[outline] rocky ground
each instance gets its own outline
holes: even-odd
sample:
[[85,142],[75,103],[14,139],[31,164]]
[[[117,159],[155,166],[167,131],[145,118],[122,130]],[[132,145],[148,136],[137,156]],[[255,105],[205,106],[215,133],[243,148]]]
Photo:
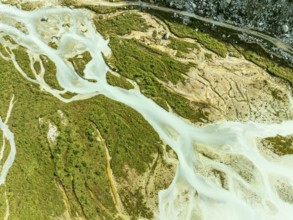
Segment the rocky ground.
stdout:
[[281,38],[287,43],[291,45],[293,44],[293,8],[292,1],[288,0],[280,1],[264,0],[256,1],[244,0],[246,1],[234,0],[214,0],[210,1],[202,0],[192,0],[188,1],[182,0],[156,0],[152,2],[162,2],[171,7],[175,7],[181,9],[186,9],[200,15],[212,18],[216,20],[231,23],[263,31]]

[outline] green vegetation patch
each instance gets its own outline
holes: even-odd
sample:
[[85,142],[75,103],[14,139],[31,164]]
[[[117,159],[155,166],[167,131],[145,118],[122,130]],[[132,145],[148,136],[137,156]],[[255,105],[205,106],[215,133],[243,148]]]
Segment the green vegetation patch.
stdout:
[[230,45],[227,46],[229,52],[229,56],[236,57],[236,58],[240,58],[241,56],[240,52],[234,47],[236,46]]
[[125,77],[120,76],[116,76],[113,74],[109,72],[107,74],[107,81],[110,85],[119,87],[129,90],[129,89],[133,89],[134,87],[131,83],[127,81]]
[[17,62],[21,69],[25,72],[28,77],[32,79],[36,79],[34,74],[31,68],[31,64],[30,60],[29,55],[24,47],[19,46],[18,48],[13,50],[14,55]]
[[0,94],[1,117],[5,116],[9,105],[10,100],[13,94],[15,95],[16,104],[14,106],[11,117],[8,124],[15,137],[17,150],[16,159],[12,167],[9,171],[6,182],[7,192],[10,208],[10,219],[49,219],[54,216],[59,216],[65,211],[65,207],[62,198],[55,185],[53,176],[54,170],[54,164],[49,153],[47,145],[46,137],[39,132],[38,119],[43,114],[47,114],[51,111],[54,104],[53,97],[49,96],[44,93],[39,92],[38,86],[30,83],[22,77],[15,68],[13,63],[0,59],[0,73],[1,77],[0,86],[1,87]]
[[61,94],[62,97],[68,99],[69,99],[77,95],[77,93],[68,92],[68,91],[65,93]]
[[[284,79],[293,84],[293,70],[292,66],[285,59],[274,56],[273,55],[273,59],[270,54],[263,48],[257,44],[253,43],[254,44],[243,42],[239,39],[238,34],[242,34],[239,32],[230,30],[224,27],[212,26],[209,24],[195,19],[191,19],[191,21],[188,25],[184,25],[181,18],[174,18],[171,13],[163,12],[155,10],[148,10],[148,12],[161,19],[167,24],[172,32],[179,37],[187,37],[196,39],[204,46],[214,52],[220,56],[225,57],[228,51],[232,56],[239,57],[239,52],[244,55],[246,59],[251,61],[263,68],[265,68],[269,73],[273,75]],[[269,46],[271,43],[266,41]]]
[[37,74],[39,74],[41,70],[41,65],[39,61],[35,61],[33,65],[34,68]]
[[[13,93],[16,101],[9,122],[9,126],[15,137],[17,152],[15,161],[7,176],[7,191],[10,207],[10,219],[51,219],[62,215],[66,209],[65,202],[72,218],[79,216],[88,219],[114,219],[117,212],[115,208],[106,171],[106,154],[103,144],[104,140],[111,156],[111,167],[117,180],[125,179],[125,168],[134,169],[136,173],[144,175],[157,156],[162,154],[161,142],[159,136],[140,114],[125,105],[111,100],[103,96],[98,96],[88,100],[79,101],[67,104],[61,102],[46,92],[40,91],[38,85],[30,83],[21,76],[14,67],[12,62],[0,59],[0,74],[3,79],[0,82],[0,102],[1,116],[5,116]],[[136,197],[131,204],[124,204],[128,210],[136,210],[134,218],[150,216],[142,197]],[[58,135],[55,144],[49,144],[47,137],[50,123],[58,128]],[[127,193],[131,188],[123,188]],[[41,58],[45,64],[45,56]],[[126,199],[121,195],[123,201]]]
[[119,7],[113,7],[97,5],[81,5],[83,6],[78,6],[76,7],[80,7],[88,9],[98,14],[107,14],[112,13],[123,10],[126,10],[130,8],[129,6]]
[[5,48],[1,43],[0,46],[0,52],[3,56],[7,58],[10,57],[9,53],[8,53]]
[[287,67],[281,66],[275,63],[271,62],[268,67],[268,72],[276,76],[283,78],[287,80],[293,85],[293,68],[289,67]]
[[[152,212],[149,208],[141,209],[141,207],[145,207],[144,195],[140,192],[143,190],[138,189],[133,192],[130,192],[126,190],[121,190],[120,193],[122,201],[128,213],[134,217],[131,219],[138,219],[137,217],[141,216],[145,219],[154,219],[153,213]],[[134,196],[135,194],[135,198],[134,200]]]
[[49,46],[54,49],[58,49],[58,45],[54,42],[52,41],[48,43]]
[[6,213],[6,201],[5,192],[6,188],[5,185],[1,185],[0,188],[0,216],[3,216],[4,217]]
[[226,44],[220,41],[213,37],[208,33],[203,32],[200,30],[196,30],[196,26],[194,25],[191,27],[184,24],[180,18],[177,18],[171,17],[170,13],[163,12],[154,10],[149,12],[153,14],[164,21],[169,27],[172,33],[179,37],[184,38],[186,37],[191,38],[198,40],[201,44],[210,50],[222,57],[226,57],[228,51],[227,48]]
[[146,75],[152,75],[156,77],[164,82],[171,82],[175,84],[184,79],[183,75],[188,71],[191,65],[187,65],[180,62],[171,57],[167,54],[155,49],[148,47],[141,43],[136,40],[130,40],[118,38],[119,37],[111,37],[109,46],[111,47],[113,54],[112,60],[109,61],[115,61],[119,73],[120,73],[126,77],[132,79],[136,77],[140,74]]
[[190,101],[178,94],[165,87],[161,82],[176,84],[180,81],[184,83],[184,75],[193,65],[189,64],[185,64],[178,61],[171,57],[167,54],[155,49],[149,47],[137,41],[133,40],[120,39],[120,38],[112,36],[110,40],[110,46],[114,55],[107,61],[118,73],[127,78],[134,80],[139,86],[143,94],[152,99],[161,106],[167,110],[169,110],[169,106],[178,114],[183,117],[189,119],[194,122],[201,122],[207,119],[207,115],[203,109],[208,107],[201,103],[195,103]]
[[21,9],[25,11],[31,11],[35,9],[37,5],[33,3],[29,2],[24,2],[26,3],[21,3]]
[[3,36],[3,39],[6,41],[11,43],[12,44],[16,44],[16,43],[12,37],[8,35],[4,35],[6,36]]
[[[255,44],[250,44],[252,45],[247,45],[244,49],[244,47],[237,46],[237,49],[243,54],[246,59],[251,61],[261,67],[265,69],[270,73],[274,75],[282,78],[288,81],[292,84],[293,84],[293,68],[277,59],[275,60],[271,60],[273,59],[269,58],[268,54],[263,51],[259,46]],[[255,51],[255,50],[251,48],[255,47],[253,48],[259,48],[259,50]]]
[[53,61],[50,60],[47,56],[43,55],[41,55],[41,58],[45,71],[44,79],[45,81],[51,88],[59,90],[63,90],[63,88],[59,85],[56,74],[57,74],[57,70],[56,66]]
[[263,140],[264,142],[269,144],[269,148],[276,154],[280,156],[291,154],[293,154],[293,136],[286,136],[288,137],[281,136],[277,135],[279,136],[267,138]]
[[193,51],[195,49],[199,49],[198,45],[197,45],[194,43],[187,42],[183,40],[174,38],[175,37],[170,37],[170,39],[171,43],[168,46],[173,49],[183,53],[189,53]]
[[205,59],[211,61],[213,59],[211,54],[207,53],[204,53]]
[[[97,140],[98,136],[94,125],[88,121],[84,121],[80,122],[78,117],[76,118],[69,116],[67,111],[63,117],[67,117],[67,121],[66,125],[62,124],[62,119],[59,114],[56,113],[47,117],[50,121],[54,121],[58,128],[59,135],[57,139],[57,144],[50,149],[55,166],[54,175],[58,186],[65,192],[66,198],[71,208],[71,216],[75,216],[77,213],[87,219],[96,219],[98,216],[113,219],[113,216],[101,211],[97,212],[100,204],[95,201],[95,200],[99,201],[106,207],[108,211],[114,215],[116,212],[112,197],[111,197],[109,184],[106,171],[106,156],[102,144]],[[43,132],[45,136],[48,129],[43,125]],[[72,114],[75,116],[76,112]]]
[[114,17],[107,19],[100,19],[96,18],[94,21],[97,31],[101,34],[106,38],[110,36],[108,35],[115,34],[120,35],[122,36],[128,34],[129,34],[133,31],[146,31],[148,27],[146,23],[144,18],[143,18],[139,15],[135,13],[127,12],[125,12]]
[[[79,102],[72,103],[72,108],[76,112],[70,112],[70,115],[76,116],[77,120],[81,120],[79,114],[83,113],[85,121],[90,121],[100,132],[105,141],[112,159],[112,168],[115,176],[123,178],[125,174],[124,171],[126,165],[134,169],[139,173],[145,172],[148,167],[149,162],[152,161],[152,154],[155,154],[161,151],[161,142],[158,135],[148,123],[143,118],[140,114],[123,104],[114,102],[103,96],[98,96],[100,97],[87,101],[86,108]],[[97,106],[101,106],[98,109]]]
[[226,57],[227,53],[227,48],[225,44],[210,36],[209,34],[200,32],[193,29],[183,24],[172,22],[167,22],[168,25],[173,33],[179,37],[187,37],[196,39],[204,46],[208,49],[212,51],[222,57]]
[[79,75],[79,76],[84,77],[84,71],[86,67],[87,64],[92,60],[92,56],[91,56],[90,52],[86,51],[82,53],[77,55],[72,58],[68,59],[72,64],[75,70]]
[[[113,199],[110,192],[110,184],[106,172],[106,152],[103,145],[104,140],[111,156],[111,166],[113,173],[117,180],[121,179],[125,179],[125,171],[126,167],[133,169],[139,174],[143,175],[147,170],[154,159],[153,155],[162,154],[161,142],[158,135],[139,113],[124,105],[110,100],[102,95],[89,100],[70,103],[61,108],[69,122],[63,125],[60,116],[56,113],[45,118],[52,122],[58,127],[60,134],[57,140],[57,144],[51,150],[55,166],[54,174],[65,191],[72,210],[72,215],[76,212],[88,219],[94,219],[98,216],[108,219],[114,219],[116,212]],[[137,210],[142,216],[147,207],[143,203],[143,198],[134,198],[132,206],[127,206],[131,210]],[[103,212],[101,207],[105,207],[107,211]],[[44,135],[48,128],[44,128]],[[131,190],[126,187],[125,191]]]

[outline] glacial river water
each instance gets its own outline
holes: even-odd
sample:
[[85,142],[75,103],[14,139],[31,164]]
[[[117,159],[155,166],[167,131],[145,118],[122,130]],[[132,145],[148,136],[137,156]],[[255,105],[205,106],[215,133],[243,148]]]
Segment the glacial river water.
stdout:
[[[68,102],[80,99],[85,99],[100,94],[129,106],[139,112],[157,132],[165,143],[171,146],[178,156],[179,162],[176,174],[169,188],[161,191],[158,196],[159,204],[159,213],[156,218],[164,220],[194,219],[199,215],[200,219],[215,220],[221,219],[230,220],[251,220],[268,220],[272,219],[289,220],[293,218],[293,204],[284,201],[279,197],[274,184],[274,179],[283,179],[293,187],[293,169],[292,156],[286,160],[269,160],[257,150],[257,139],[279,135],[288,135],[293,134],[293,121],[286,121],[280,124],[262,124],[251,122],[244,123],[236,122],[224,122],[202,127],[196,126],[170,112],[166,111],[136,90],[126,90],[108,85],[106,78],[106,74],[109,69],[103,58],[102,53],[109,55],[111,51],[106,40],[96,31],[90,19],[90,15],[83,11],[59,7],[28,12],[23,11],[7,5],[0,5],[0,35],[10,34],[16,42],[36,54],[45,54],[57,65],[57,78],[64,91],[52,90],[43,80],[43,68],[36,80],[29,79],[15,61],[14,64],[21,74],[33,83],[38,83],[42,89],[47,91],[64,102]],[[253,166],[249,170],[255,178],[249,182],[244,180],[237,172],[227,165],[213,160],[201,159],[198,155],[197,148],[197,146],[206,146],[213,151],[225,155],[240,155],[248,160]],[[77,48],[89,51],[93,58],[85,70],[86,77],[96,79],[96,83],[90,82],[79,77],[70,63],[65,60],[66,56]],[[225,172],[229,185],[227,190],[211,178],[201,175],[197,168],[199,164],[214,167]],[[5,124],[0,119],[0,126],[12,146],[7,165],[1,170],[0,185],[3,181],[13,161],[15,151],[13,135]],[[59,46],[57,50],[53,49],[47,45],[50,38],[50,33],[58,36]],[[79,94],[72,99],[66,100],[59,95],[67,91]],[[14,21],[21,22],[27,30],[23,32],[15,28]],[[43,17],[48,18],[48,22],[55,23],[55,28],[50,27],[47,22],[40,22]],[[244,162],[241,169],[248,170]],[[65,23],[70,24],[70,28],[66,27]]]

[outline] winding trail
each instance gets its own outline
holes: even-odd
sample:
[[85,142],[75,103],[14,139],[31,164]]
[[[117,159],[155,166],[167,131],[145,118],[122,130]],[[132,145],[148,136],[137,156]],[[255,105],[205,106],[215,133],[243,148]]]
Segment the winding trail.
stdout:
[[[151,100],[142,95],[139,91],[127,90],[109,85],[106,80],[106,73],[110,71],[103,58],[102,54],[110,55],[111,51],[108,45],[108,41],[104,40],[100,34],[96,32],[88,14],[82,10],[73,10],[61,7],[42,9],[31,12],[26,12],[11,6],[0,4],[0,15],[10,19],[15,19],[24,24],[29,34],[24,34],[11,25],[3,23],[0,19],[0,30],[13,37],[16,42],[36,54],[45,54],[56,64],[58,82],[65,89],[61,91],[53,90],[45,84],[42,76],[32,81],[62,101],[67,102],[88,98],[100,94],[131,107],[141,114],[156,131],[164,142],[170,146],[178,155],[179,163],[176,174],[169,188],[159,193],[159,202],[160,220],[187,219],[201,219],[216,220],[220,219],[231,220],[261,220],[279,219],[286,220],[292,220],[293,205],[281,198],[278,194],[273,179],[284,179],[288,185],[293,185],[293,171],[291,161],[268,160],[257,148],[257,139],[280,135],[284,136],[293,134],[293,121],[285,121],[279,124],[262,124],[251,122],[242,123],[238,122],[224,122],[203,127],[198,127],[170,112],[166,111]],[[200,158],[196,147],[200,145],[207,146],[213,151],[226,156],[240,155],[248,160],[254,166],[249,170],[255,178],[250,182],[245,181],[234,169],[218,161]],[[65,61],[64,57],[68,52],[66,45],[78,45],[91,53],[92,60],[86,67],[85,74],[98,81],[91,82],[79,77],[70,63]],[[201,175],[197,169],[198,163],[208,167],[220,168],[225,171],[230,188],[225,189],[212,179]],[[52,37],[38,33],[43,29],[50,29],[50,24],[45,22],[39,22],[45,15],[51,22],[56,21],[58,25],[59,46],[56,50],[48,46],[47,38]],[[8,170],[15,155],[15,145],[13,135],[0,117],[0,127],[11,144],[11,157],[2,171],[0,181],[0,186],[4,181]],[[60,95],[67,91],[79,94],[71,99],[64,99]],[[70,28],[66,30],[63,26],[65,18],[69,18]],[[241,164],[243,170],[248,170],[248,164]],[[83,27],[87,27],[87,32],[79,31]],[[20,73],[27,76],[20,68]],[[15,67],[20,66],[14,61]],[[178,138],[173,138],[175,133]]]

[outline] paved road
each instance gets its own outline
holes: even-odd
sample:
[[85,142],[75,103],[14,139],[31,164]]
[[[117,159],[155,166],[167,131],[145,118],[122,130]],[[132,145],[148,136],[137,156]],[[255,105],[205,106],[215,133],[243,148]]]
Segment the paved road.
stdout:
[[280,39],[272,37],[262,33],[246,28],[238,27],[234,25],[216,21],[212,19],[199,16],[191,12],[183,11],[155,5],[138,1],[131,2],[129,1],[114,3],[103,1],[96,1],[96,2],[88,0],[83,0],[85,1],[81,1],[81,3],[95,5],[107,6],[111,7],[128,6],[139,6],[152,9],[159,10],[165,12],[169,12],[174,13],[192,18],[212,24],[217,25],[215,26],[223,27],[236,31],[248,34],[268,41],[277,47],[291,54],[293,54],[293,48],[281,41]]

